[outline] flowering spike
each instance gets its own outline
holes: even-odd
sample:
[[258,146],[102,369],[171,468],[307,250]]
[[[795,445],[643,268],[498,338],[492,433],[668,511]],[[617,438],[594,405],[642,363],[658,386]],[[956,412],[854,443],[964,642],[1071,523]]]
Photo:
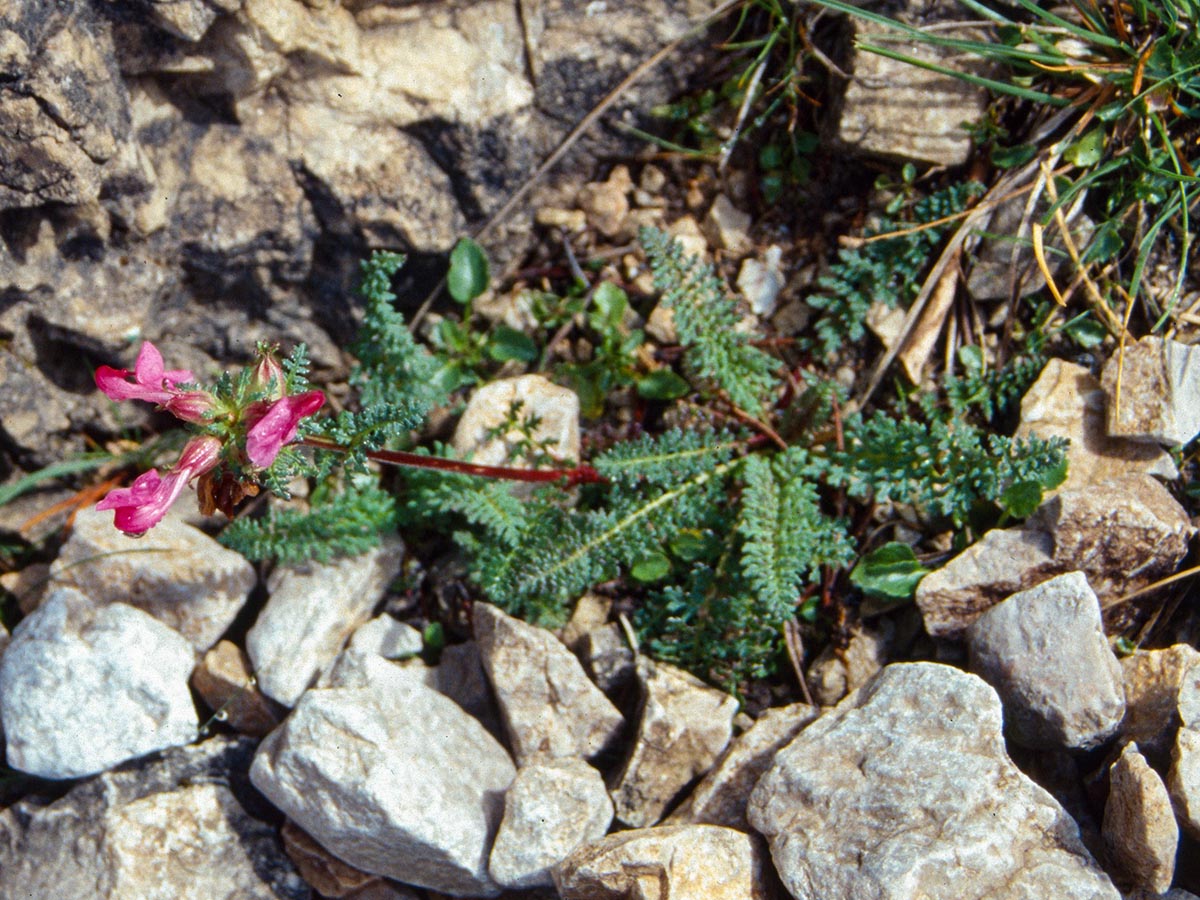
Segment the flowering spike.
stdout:
[[161,354],[153,344],[147,341],[142,345],[133,371],[105,366],[98,367],[95,376],[97,387],[111,399],[115,401],[137,399],[155,403],[165,403],[178,393],[175,384],[191,381],[194,375],[188,370],[165,370]]
[[323,405],[325,398],[321,391],[310,391],[298,395],[282,397],[270,406],[247,432],[246,445],[247,456],[253,465],[263,468],[270,466],[284,445],[295,439],[300,420],[314,413]]

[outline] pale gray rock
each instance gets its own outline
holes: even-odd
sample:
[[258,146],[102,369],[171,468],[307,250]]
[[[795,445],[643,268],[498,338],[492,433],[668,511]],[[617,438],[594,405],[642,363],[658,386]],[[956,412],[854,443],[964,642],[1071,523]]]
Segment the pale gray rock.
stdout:
[[579,756],[591,759],[605,750],[618,737],[625,719],[597,687],[588,680],[577,658],[550,632],[522,622],[491,605],[477,601],[473,607],[473,625],[485,671],[494,690],[516,761],[522,766],[539,757]]
[[1067,438],[1070,442],[1066,451],[1068,466],[1067,480],[1056,490],[1072,490],[1125,475],[1142,473],[1172,480],[1179,475],[1169,453],[1159,446],[1108,435],[1105,414],[1106,398],[1099,381],[1084,367],[1061,359],[1051,359],[1021,400],[1021,420],[1016,432],[1016,437]]
[[447,697],[404,675],[397,665],[374,655],[359,657],[369,676],[363,686],[307,690],[285,723],[262,742],[250,772],[252,783],[295,823],[338,858],[363,871],[457,896],[492,896],[500,890],[487,873],[488,854],[502,814],[503,795],[516,773],[507,752],[471,717]]
[[[985,90],[951,76],[923,69],[860,49],[854,51],[850,65],[853,76],[845,90],[837,126],[837,139],[855,150],[947,166],[960,165],[968,160],[973,145],[963,123],[979,121],[988,100]],[[951,51],[918,42],[907,42],[904,52],[938,65],[961,68],[962,59],[950,60]],[[911,24],[926,24],[925,17],[936,10],[936,3],[925,1],[906,4],[903,18]],[[851,20],[858,40],[867,43],[882,39],[883,27],[856,17]]]
[[1200,728],[1180,728],[1177,733],[1171,759],[1171,765],[1168,775],[1168,788],[1175,812],[1180,824],[1190,837],[1200,841]]
[[38,610],[19,623],[0,661],[0,717],[7,742],[7,762],[14,769],[44,778],[65,779],[98,773],[124,761],[196,739],[198,720],[187,682],[195,662],[194,650],[183,637],[145,613],[124,604],[93,605],[87,597],[70,587],[54,590]]
[[1125,880],[1125,886],[1161,894],[1169,888],[1173,879],[1179,832],[1166,786],[1138,750],[1137,745],[1130,743],[1109,769],[1110,788],[1104,811],[1103,826],[1104,843],[1111,863],[1116,866]]
[[981,678],[933,662],[889,665],[872,681],[804,729],[777,757],[750,796],[749,822],[768,839],[776,869],[795,900],[847,897],[898,900],[978,900],[1002,896],[1008,900],[1086,900],[1118,900],[1120,895],[1083,847],[1076,824],[1051,796],[1021,773],[1004,752],[1000,698]]
[[389,615],[381,614],[365,623],[355,630],[347,646],[350,651],[364,653],[374,653],[386,659],[402,659],[420,654],[424,646],[424,640],[421,632],[412,626],[400,621]]
[[[1142,588],[1174,570],[1187,552],[1189,540],[1195,531],[1182,507],[1160,483],[1148,475],[1131,475],[1059,494],[1047,501],[1022,527],[995,529],[919,583],[915,598],[928,632],[934,637],[961,638],[970,624],[984,611],[1009,596],[1065,572],[1082,571],[1102,604]],[[1116,614],[1129,613],[1136,603],[1116,610]]]
[[577,199],[577,203],[586,216],[588,222],[601,234],[611,239],[621,236],[630,207],[628,198],[633,186],[627,166],[616,166],[606,181],[586,183],[580,190]]
[[[480,464],[529,466],[531,461],[511,458],[518,443],[531,439],[540,446],[540,451],[559,461],[580,460],[579,399],[573,391],[556,385],[541,375],[526,375],[498,380],[474,390],[455,430],[452,442],[456,455]],[[539,419],[538,427],[527,435],[515,428],[493,437],[494,430],[509,422],[514,408],[517,422],[533,417]]]
[[269,599],[246,638],[246,648],[263,694],[290,707],[335,659],[349,636],[369,618],[387,586],[400,569],[405,546],[398,537],[385,539],[383,545],[361,556],[328,563],[312,563],[275,569],[268,581]]
[[481,722],[492,735],[503,738],[504,730],[499,709],[483,665],[479,644],[473,640],[445,647],[433,672],[433,687],[453,700],[461,707]]
[[0,813],[0,897],[26,900],[309,900],[313,895],[282,850],[276,827],[251,816],[270,812],[246,781],[245,773],[254,751],[254,741],[217,737],[196,745],[168,750],[160,756],[79,783],[63,796],[50,801],[31,795]]
[[737,276],[736,285],[739,292],[749,305],[752,312],[757,316],[767,318],[774,314],[779,296],[787,281],[782,268],[782,248],[776,245],[770,245],[763,253],[762,259],[749,258],[744,261]]
[[148,8],[153,21],[167,31],[187,41],[199,41],[220,13],[234,11],[241,5],[242,0],[148,0]]
[[748,232],[752,221],[749,214],[737,208],[726,194],[717,194],[705,219],[704,225],[709,239],[713,245],[737,253],[747,252],[753,246]]
[[88,508],[77,513],[72,533],[51,568],[52,584],[76,587],[87,594],[95,604],[122,603],[138,608],[182,634],[200,654],[212,647],[230,626],[257,580],[253,568],[245,559],[182,520],[180,510],[174,510],[141,539],[133,539],[114,528],[112,513]]
[[587,674],[596,685],[607,694],[612,695],[633,681],[636,676],[636,654],[630,646],[621,626],[614,622],[591,630],[579,640],[577,652]]
[[1108,398],[1107,419],[1109,434],[1175,446],[1186,444],[1200,432],[1200,348],[1155,336],[1148,336],[1125,347],[1123,354],[1116,354],[1109,359],[1102,372],[1101,381]]
[[864,684],[879,671],[888,659],[895,627],[885,619],[877,627],[860,627],[851,634],[847,646],[838,649],[829,644],[810,665],[806,675],[806,680],[813,699],[819,706],[833,706],[851,692]]
[[562,900],[625,900],[629,898],[669,898],[673,900],[768,900],[767,863],[756,838],[732,829],[710,825],[680,825],[622,831],[578,848],[554,870],[554,879]]
[[1179,676],[1177,696],[1177,709],[1180,722],[1183,727],[1200,729],[1200,653],[1188,645],[1174,645],[1179,648],[1186,647],[1192,652],[1179,654],[1188,663]]
[[687,800],[664,821],[665,825],[686,824],[706,824],[719,825],[747,832],[751,830],[746,814],[748,798],[758,780],[771,765],[777,753],[819,715],[818,709],[802,702],[783,707],[769,709],[747,730],[735,738],[713,767],[692,791]]
[[563,758],[536,762],[519,770],[505,797],[505,811],[490,855],[489,870],[492,878],[504,888],[519,889],[554,885],[551,869],[579,846],[603,838],[613,818],[613,807],[599,771],[577,758]]
[[[1126,714],[1122,729],[1122,739],[1137,743],[1142,751],[1156,756],[1170,752],[1180,720],[1200,721],[1200,709],[1191,709],[1182,689],[1187,678],[1200,679],[1200,652],[1188,644],[1180,643],[1164,649],[1138,650],[1120,660],[1126,701]],[[1200,688],[1194,692],[1200,702]]]
[[1118,731],[1126,709],[1121,668],[1105,637],[1098,602],[1082,572],[1061,575],[1014,595],[983,613],[970,627],[967,634],[971,670],[995,688],[1003,703],[1008,737],[1018,743],[1032,748],[1085,750],[1099,746]]
[[690,674],[664,663],[654,663],[643,657],[638,661],[638,675],[642,695],[637,732],[627,758],[611,789],[617,820],[633,828],[647,827],[660,821],[670,805],[689,782],[708,771],[729,744],[738,704],[732,696],[708,686]]
[[593,630],[602,627],[608,622],[612,608],[612,599],[589,592],[581,596],[576,602],[570,617],[564,626],[559,630],[558,635],[563,644],[574,652],[578,652],[580,643],[587,634]]

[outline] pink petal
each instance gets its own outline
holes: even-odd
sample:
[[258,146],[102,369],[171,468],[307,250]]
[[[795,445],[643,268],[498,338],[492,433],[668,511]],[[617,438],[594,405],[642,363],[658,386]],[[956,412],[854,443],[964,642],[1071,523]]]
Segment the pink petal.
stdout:
[[176,394],[175,384],[192,380],[193,376],[189,370],[176,370],[164,371],[161,353],[147,340],[142,346],[133,372],[106,366],[98,367],[95,377],[97,387],[109,398],[116,401],[135,399],[162,404]]
[[263,468],[269,467],[274,461],[282,447],[294,439],[301,419],[316,412],[323,404],[325,399],[322,391],[310,391],[297,395],[284,397],[276,401],[248,431],[246,445],[247,456],[254,465]]
[[182,491],[188,480],[185,473],[170,473],[164,478],[159,476],[156,470],[152,469],[138,477],[129,488],[113,490],[96,505],[97,510],[115,509],[114,524],[120,531],[133,535],[143,534],[162,520],[170,506]]

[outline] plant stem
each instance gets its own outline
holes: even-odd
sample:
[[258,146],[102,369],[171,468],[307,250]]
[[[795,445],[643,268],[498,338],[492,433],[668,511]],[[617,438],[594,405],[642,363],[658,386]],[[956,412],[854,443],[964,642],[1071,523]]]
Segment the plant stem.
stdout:
[[[524,482],[547,483],[565,480],[567,488],[584,483],[601,483],[607,481],[592,466],[584,464],[568,469],[526,469],[503,466],[490,466],[402,451],[378,450],[366,450],[366,458],[385,464],[417,468],[432,469],[487,478]],[[333,442],[310,437],[299,439],[298,444],[328,451],[344,453],[349,452],[349,448]]]

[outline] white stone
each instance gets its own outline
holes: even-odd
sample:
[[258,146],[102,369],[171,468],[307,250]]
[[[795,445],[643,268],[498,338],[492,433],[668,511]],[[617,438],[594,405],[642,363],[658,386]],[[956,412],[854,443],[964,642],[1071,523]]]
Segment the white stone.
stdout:
[[765,250],[762,261],[751,257],[744,261],[737,277],[736,284],[739,292],[746,300],[754,314],[765,318],[774,314],[779,295],[786,283],[786,279],[781,267],[782,255],[782,248],[776,245],[771,245]]
[[399,538],[388,538],[383,545],[359,557],[347,558],[326,564],[314,563],[276,569],[268,580],[269,600],[247,635],[246,648],[263,693],[286,706],[294,705],[300,696],[336,658],[351,632],[367,621],[391,579],[398,573],[405,547]]
[[1200,728],[1180,728],[1177,733],[1168,776],[1168,788],[1176,814],[1181,825],[1193,839],[1200,840]]
[[1108,398],[1107,419],[1109,434],[1176,446],[1186,444],[1200,432],[1200,348],[1152,336],[1126,346],[1123,354],[1114,354],[1105,365],[1101,380]]
[[176,510],[140,539],[133,539],[114,528],[112,514],[90,508],[78,512],[71,535],[51,569],[52,584],[77,587],[96,604],[121,603],[138,608],[184,635],[198,652],[204,652],[217,642],[241,609],[256,580],[254,569],[242,556],[223,547],[199,529],[184,523]]
[[748,252],[752,245],[749,235],[749,230],[752,220],[749,214],[737,208],[726,194],[718,194],[713,203],[705,220],[705,224],[714,243],[733,253],[741,253]]
[[1009,737],[1021,745],[1043,749],[1091,749],[1103,743],[1119,729],[1125,713],[1125,696],[1121,668],[1105,637],[1098,600],[1080,571],[1062,575],[1012,596],[983,613],[967,631],[971,670],[994,687],[1003,703]]
[[823,900],[835,897],[899,900],[980,900],[1002,896],[1007,900],[1118,900],[1120,895],[1084,848],[1075,822],[1048,793],[1020,772],[1005,753],[1000,700],[983,680],[943,664],[905,663],[887,666],[876,678],[810,725],[782,750],[750,796],[748,821],[768,839],[777,871],[795,900]]
[[1163,649],[1139,650],[1121,659],[1127,713],[1122,728],[1122,740],[1137,742],[1142,751],[1156,756],[1169,753],[1174,741],[1179,720],[1186,726],[1200,721],[1200,684],[1196,684],[1191,693],[1186,690],[1186,682],[1200,682],[1200,652],[1187,643],[1179,643]]
[[519,889],[553,885],[551,869],[580,845],[604,837],[613,816],[613,807],[600,773],[576,757],[537,762],[519,770],[505,797],[505,812],[490,855],[489,870],[494,880],[504,888]]
[[522,622],[491,605],[477,601],[473,607],[473,623],[483,665],[497,699],[515,758],[521,766],[539,757],[578,756],[591,759],[608,747],[620,733],[625,718],[587,677],[578,659],[550,632]]
[[479,464],[529,466],[528,460],[512,459],[517,443],[530,437],[513,428],[503,435],[490,436],[492,431],[510,421],[515,404],[517,423],[534,416],[540,421],[532,433],[534,443],[543,445],[538,449],[558,461],[580,460],[579,399],[573,391],[556,385],[542,375],[526,375],[492,382],[474,391],[454,432],[453,445],[456,454]]
[[363,871],[458,896],[493,896],[499,891],[487,872],[488,855],[501,817],[504,794],[516,773],[508,754],[482,726],[447,697],[404,675],[397,665],[374,655],[360,657],[369,677],[363,686],[307,690],[285,723],[262,742],[250,771],[251,782],[279,809],[335,856]]
[[187,683],[196,659],[191,645],[176,632],[141,611],[124,604],[93,605],[87,597],[72,588],[59,588],[33,613],[16,626],[11,643],[0,659],[0,716],[7,741],[7,763],[15,769],[44,778],[63,779],[95,774],[127,760],[196,739],[198,720]]
[[387,614],[381,614],[365,623],[355,630],[347,647],[352,651],[363,653],[375,653],[387,659],[402,659],[420,654],[424,646],[424,641],[421,631]]

